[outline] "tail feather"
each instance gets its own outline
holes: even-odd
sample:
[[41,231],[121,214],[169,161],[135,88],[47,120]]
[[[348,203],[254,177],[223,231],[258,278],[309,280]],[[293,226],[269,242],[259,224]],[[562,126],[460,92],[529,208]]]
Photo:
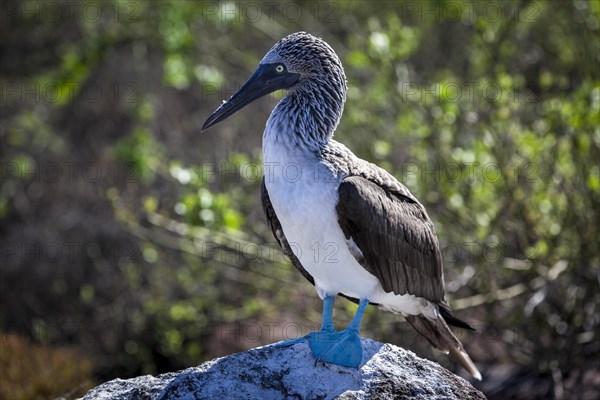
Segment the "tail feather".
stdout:
[[477,330],[466,322],[458,318],[451,313],[450,307],[446,302],[437,303],[439,312],[449,326],[450,325],[462,328],[473,331]]
[[464,349],[461,343],[456,336],[452,332],[443,318],[439,317],[434,320],[428,318],[422,315],[410,315],[405,317],[408,322],[436,348],[443,351],[448,354],[476,379],[481,380],[481,374]]

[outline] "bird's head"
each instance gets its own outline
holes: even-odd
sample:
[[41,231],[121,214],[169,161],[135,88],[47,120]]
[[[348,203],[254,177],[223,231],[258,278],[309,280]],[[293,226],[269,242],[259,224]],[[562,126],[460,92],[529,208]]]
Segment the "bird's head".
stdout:
[[325,95],[342,104],[345,100],[346,86],[345,76],[341,62],[331,47],[323,40],[304,32],[298,32],[285,37],[275,44],[262,60],[253,74],[242,87],[229,100],[225,102],[207,119],[202,128],[204,130],[224,120],[248,104],[259,98],[278,90],[299,91],[309,92],[318,88],[322,88]]

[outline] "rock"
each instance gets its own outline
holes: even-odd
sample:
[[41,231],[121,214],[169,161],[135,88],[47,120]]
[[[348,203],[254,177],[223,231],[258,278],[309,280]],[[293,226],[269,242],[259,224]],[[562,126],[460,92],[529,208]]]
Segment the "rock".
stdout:
[[168,373],[155,377],[148,375],[125,380],[117,379],[105,383],[91,390],[84,396],[83,400],[151,400],[234,399],[330,399],[334,398],[351,399],[485,399],[482,393],[477,390],[467,381],[453,374],[436,363],[419,358],[413,353],[393,345],[380,343],[369,339],[362,339],[363,349],[363,363],[358,370],[327,364],[316,365],[308,344],[304,342],[288,347],[266,346],[206,362],[200,365],[174,373]]

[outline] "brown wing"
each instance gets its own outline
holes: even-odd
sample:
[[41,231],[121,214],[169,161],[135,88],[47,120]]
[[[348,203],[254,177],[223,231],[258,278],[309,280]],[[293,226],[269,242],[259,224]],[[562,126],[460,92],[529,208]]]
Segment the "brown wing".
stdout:
[[385,291],[402,295],[407,293],[430,300],[435,303],[444,303],[444,286],[442,260],[438,242],[433,225],[422,205],[412,197],[407,190],[405,195],[402,191],[384,187],[361,176],[352,176],[343,180],[339,188],[339,201],[337,205],[338,220],[347,239],[352,239],[363,254],[361,265],[378,278]]

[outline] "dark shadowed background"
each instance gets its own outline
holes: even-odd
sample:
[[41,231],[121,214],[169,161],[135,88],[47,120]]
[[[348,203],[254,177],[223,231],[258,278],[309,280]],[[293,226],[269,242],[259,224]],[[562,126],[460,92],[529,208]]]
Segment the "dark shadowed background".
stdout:
[[[283,258],[264,220],[258,194],[262,171],[260,144],[265,121],[281,93],[266,97],[206,133],[200,127],[211,112],[242,85],[276,40],[301,29],[323,38],[335,49],[345,66],[349,89],[345,112],[335,137],[361,156],[393,172],[424,204],[435,223],[443,251],[447,296],[457,315],[475,325],[480,333],[457,332],[485,378],[476,385],[491,399],[596,399],[600,391],[599,290],[600,7],[598,1],[325,1],[321,2],[61,1],[1,2],[0,55],[0,114],[1,400],[72,397],[107,379],[178,370],[215,357],[307,333],[320,323],[321,303],[312,286]],[[445,355],[434,351],[397,315],[370,308],[365,317],[362,335],[406,347],[463,375]],[[348,323],[356,305],[338,300],[335,319],[339,327]]]

